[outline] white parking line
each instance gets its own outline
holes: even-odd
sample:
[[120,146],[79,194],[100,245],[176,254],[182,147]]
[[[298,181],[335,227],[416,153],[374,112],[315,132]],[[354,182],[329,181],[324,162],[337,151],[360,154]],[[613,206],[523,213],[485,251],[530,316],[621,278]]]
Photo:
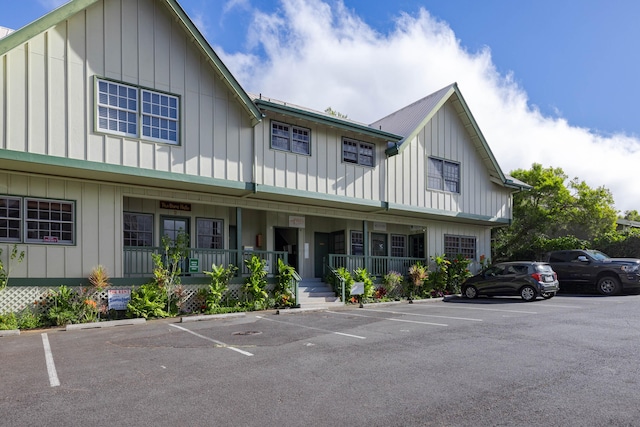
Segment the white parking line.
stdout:
[[[538,312],[519,310],[510,310],[498,309],[478,307],[468,307],[469,304],[455,304],[451,305],[438,305],[438,308],[442,308],[445,307],[451,309],[460,309],[473,310],[486,311],[505,312],[509,313],[528,314],[538,314]],[[427,305],[429,304],[425,304],[425,306]]]
[[315,330],[329,333],[348,337],[360,339],[366,339],[366,337],[339,332],[333,331],[302,325],[271,319],[260,316],[256,316],[257,318],[265,320],[272,322],[285,324],[298,327]]
[[60,386],[60,382],[57,373],[47,334],[47,333],[41,334],[42,338],[45,356],[46,363],[50,384],[51,387],[55,387]]
[[228,345],[224,343],[208,337],[202,335],[180,326],[172,324],[168,325],[191,334],[198,337],[217,344],[222,347],[230,349],[246,356],[253,356],[253,354]]
[[361,309],[364,311],[368,311],[388,313],[392,314],[412,316],[428,317],[432,317],[448,319],[457,320],[469,321],[482,322],[482,319],[468,318],[448,316],[436,315],[423,314],[417,313],[410,313],[391,311],[384,310],[378,309]]
[[375,316],[368,316],[349,312],[349,313],[336,312],[332,311],[327,311],[328,313],[348,315],[375,319],[380,320],[394,321],[421,324],[433,326],[439,326],[446,327],[450,325],[446,324],[426,322],[412,321],[408,320],[391,318],[382,318]]

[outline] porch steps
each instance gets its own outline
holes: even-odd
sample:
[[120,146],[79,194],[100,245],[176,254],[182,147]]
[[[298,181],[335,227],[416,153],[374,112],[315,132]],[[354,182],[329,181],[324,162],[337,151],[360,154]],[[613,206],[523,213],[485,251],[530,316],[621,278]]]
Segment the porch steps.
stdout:
[[317,279],[304,279],[299,283],[298,290],[299,303],[301,308],[333,308],[343,306],[343,304],[333,291],[329,285],[321,281],[318,277]]

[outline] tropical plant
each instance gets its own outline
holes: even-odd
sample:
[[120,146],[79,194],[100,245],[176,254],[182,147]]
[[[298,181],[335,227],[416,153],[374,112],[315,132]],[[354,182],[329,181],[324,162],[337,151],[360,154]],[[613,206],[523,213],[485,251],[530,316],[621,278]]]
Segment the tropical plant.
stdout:
[[253,255],[250,259],[244,260],[250,274],[245,280],[242,291],[248,304],[252,304],[253,309],[260,310],[266,308],[268,298],[268,294],[266,290],[267,282],[265,278],[267,274],[265,267],[267,265],[265,260],[255,255]]
[[[0,257],[0,292],[6,287],[8,283],[10,274],[12,269],[15,262],[20,263],[24,260],[25,252],[23,251],[18,251],[18,248],[16,244],[14,244],[10,253],[6,265]],[[0,256],[2,255],[2,249],[0,249]]]
[[274,290],[275,302],[276,306],[286,307],[294,305],[294,298],[292,286],[293,285],[296,273],[295,268],[283,262],[281,258],[278,258],[278,270],[276,286]]
[[354,278],[354,282],[362,282],[364,286],[364,291],[362,297],[363,299],[367,299],[372,297],[374,293],[374,286],[373,281],[375,280],[375,276],[371,276],[369,272],[364,268],[357,268],[354,272],[355,277]]
[[13,330],[18,329],[18,323],[16,314],[12,312],[4,313],[5,314],[0,313],[0,330]]
[[427,279],[429,275],[427,266],[423,265],[421,262],[417,262],[409,268],[408,274],[410,281],[408,284],[406,292],[407,297],[411,300],[415,295],[415,293],[419,291],[423,285],[425,280]]
[[105,289],[110,286],[110,278],[107,271],[106,267],[102,265],[98,265],[92,269],[88,279],[93,288],[93,290],[99,292]]
[[458,254],[450,263],[447,270],[447,280],[445,290],[445,292],[455,294],[460,292],[461,285],[464,280],[472,275],[469,270],[469,266],[472,261],[461,254]]
[[48,309],[45,315],[49,322],[56,326],[61,326],[73,323],[79,323],[80,315],[80,306],[78,293],[72,289],[62,284],[56,291],[50,290],[47,296],[48,304],[47,302]]
[[345,300],[348,301],[351,297],[350,293],[354,280],[351,274],[345,267],[340,267],[334,271],[329,277],[328,282],[332,284],[334,292],[342,298],[342,286],[344,285],[345,296]]
[[382,287],[386,296],[393,297],[398,296],[404,279],[402,274],[396,271],[390,271],[385,275],[383,276]]
[[213,263],[211,271],[203,271],[210,277],[211,281],[209,285],[209,290],[206,296],[206,310],[220,306],[222,299],[227,295],[229,281],[233,278],[238,268],[233,265],[229,265],[226,269],[223,265],[217,266]]
[[436,267],[430,272],[426,281],[426,286],[423,290],[423,295],[428,297],[437,296],[442,296],[444,293],[447,286],[448,272],[451,262],[446,257],[446,255],[435,255],[430,257]]
[[131,294],[131,298],[127,306],[127,316],[137,318],[161,318],[169,316],[169,312],[164,309],[167,307],[167,298],[165,290],[160,287],[157,283],[148,283],[132,290]]
[[189,237],[187,233],[181,230],[177,234],[174,241],[167,235],[163,236],[161,240],[162,253],[157,253],[151,254],[154,266],[153,272],[154,280],[158,287],[164,291],[166,295],[166,313],[172,312],[172,303],[174,307],[180,307],[182,302],[176,291],[180,289],[181,281],[180,276],[182,272],[181,266],[188,253]]

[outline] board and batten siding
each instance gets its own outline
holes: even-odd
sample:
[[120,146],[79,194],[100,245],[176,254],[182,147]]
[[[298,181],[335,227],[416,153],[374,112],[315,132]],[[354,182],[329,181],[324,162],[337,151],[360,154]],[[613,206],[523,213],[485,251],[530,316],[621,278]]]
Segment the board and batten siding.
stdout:
[[[0,57],[0,130],[0,148],[67,158],[244,182],[252,180],[252,129],[249,117],[209,62],[163,4],[154,0],[103,0],[91,6]],[[180,145],[174,145],[102,133],[94,131],[95,102],[94,95],[94,76],[174,94],[180,97]]]
[[[75,243],[69,245],[26,243],[18,243],[18,249],[25,252],[24,262],[12,264],[11,276],[33,278],[58,277],[87,277],[93,268],[100,264],[105,265],[112,277],[120,276],[122,267],[121,253],[122,239],[122,196],[119,187],[106,184],[68,180],[14,173],[0,173],[0,193],[4,195],[68,201],[75,203],[74,231]],[[3,257],[11,252],[14,243],[1,243]]]
[[[469,134],[458,117],[457,113],[449,100],[418,133],[413,140],[405,142],[407,145],[401,153],[389,159],[390,189],[389,202],[402,205],[460,213],[499,218],[510,218],[510,190],[491,182],[489,174],[473,143]],[[427,184],[428,157],[432,157],[460,163],[460,194],[428,189]]]
[[[384,201],[386,197],[385,192],[385,175],[386,167],[385,144],[363,136],[318,124],[289,117],[268,115],[255,127],[256,153],[256,184],[271,186],[283,189],[292,189],[334,196],[340,196],[371,201]],[[310,129],[311,134],[310,147],[310,155],[302,155],[271,148],[271,121],[273,121]],[[375,144],[375,167],[368,167],[342,161],[342,137]]]

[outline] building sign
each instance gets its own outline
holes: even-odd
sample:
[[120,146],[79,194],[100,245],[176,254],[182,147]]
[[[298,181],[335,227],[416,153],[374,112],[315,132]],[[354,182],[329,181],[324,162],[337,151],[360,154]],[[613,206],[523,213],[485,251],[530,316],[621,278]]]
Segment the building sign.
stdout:
[[131,289],[108,289],[108,308],[111,310],[126,310],[129,302],[131,298]]
[[186,211],[191,211],[191,204],[189,203],[185,203],[166,201],[160,201],[160,208],[163,209],[175,210]]
[[382,222],[374,222],[373,225],[373,230],[376,231],[386,231],[387,229],[387,224]]
[[305,228],[305,217],[303,216],[289,216],[289,227],[296,228]]
[[43,241],[47,243],[58,243],[58,238],[54,236],[44,236]]

